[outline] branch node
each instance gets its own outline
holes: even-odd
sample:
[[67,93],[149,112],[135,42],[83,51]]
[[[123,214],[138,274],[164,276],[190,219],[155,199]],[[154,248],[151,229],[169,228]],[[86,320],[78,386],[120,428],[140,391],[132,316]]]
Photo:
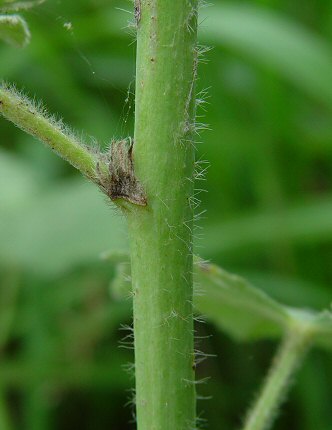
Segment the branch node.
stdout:
[[123,199],[140,206],[147,206],[147,198],[142,186],[135,176],[133,160],[133,146],[134,142],[131,138],[118,141],[112,141],[110,149],[108,152],[101,155],[101,162],[106,163],[108,170],[107,172],[101,171],[99,161],[97,164],[97,183],[104,193],[112,200]]

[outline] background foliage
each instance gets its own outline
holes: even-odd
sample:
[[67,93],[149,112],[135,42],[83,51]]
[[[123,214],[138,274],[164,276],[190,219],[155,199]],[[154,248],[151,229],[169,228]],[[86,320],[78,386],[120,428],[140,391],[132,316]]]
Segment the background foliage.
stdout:
[[[274,297],[287,304],[317,309],[330,308],[332,272],[332,193],[331,189],[332,133],[332,1],[309,1],[259,0],[234,3],[215,0],[214,5],[201,11],[200,41],[213,47],[205,56],[206,64],[201,64],[198,88],[202,96],[207,93],[203,122],[210,125],[198,140],[198,157],[210,163],[205,182],[199,182],[201,209],[207,210],[197,228],[196,252],[229,270],[243,275]],[[1,118],[0,177],[0,327],[0,396],[9,407],[14,429],[134,429],[131,407],[133,380],[122,366],[133,361],[130,345],[120,340],[128,333],[118,329],[130,322],[131,301],[119,300],[110,285],[115,273],[115,266],[99,258],[101,251],[127,250],[126,230],[122,216],[107,205],[102,195],[47,149]],[[20,50],[0,44],[0,76],[45,102],[51,112],[59,112],[67,123],[106,146],[112,137],[132,135],[133,123],[135,56],[134,31],[126,26],[131,19],[131,1],[82,0],[73,2],[51,1],[25,12],[32,34],[31,44]],[[197,324],[197,334],[202,337],[198,348],[211,355],[197,370],[199,378],[211,377],[198,389],[202,397],[212,396],[199,402],[200,416],[207,420],[211,429],[238,429],[246,408],[251,402],[275,348],[275,342],[236,343],[211,324]],[[315,349],[310,355],[299,375],[289,403],[275,427],[308,430],[331,430],[332,413],[327,403],[332,391],[327,381],[332,378],[331,355]]]

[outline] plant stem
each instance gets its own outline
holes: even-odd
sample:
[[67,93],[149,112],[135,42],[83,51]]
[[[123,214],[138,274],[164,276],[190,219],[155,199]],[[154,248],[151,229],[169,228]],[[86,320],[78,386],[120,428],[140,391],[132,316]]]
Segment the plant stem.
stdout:
[[312,342],[313,333],[311,329],[311,324],[294,323],[294,325],[288,332],[278,350],[268,375],[259,395],[255,403],[248,414],[243,430],[268,430],[271,426],[286,395],[292,381],[292,378],[299,367]]
[[196,67],[197,0],[142,0],[136,3],[138,23],[137,46],[136,105],[134,159],[136,175],[146,191],[148,205],[144,208],[134,207],[128,214],[128,220],[131,243],[131,253],[134,305],[134,316],[137,426],[139,430],[183,430],[195,428],[195,403],[193,338],[192,279],[193,264],[192,245],[192,233],[193,213],[190,203],[193,190],[194,149],[192,139],[194,115],[194,91]]
[[[40,109],[12,88],[2,84],[0,87],[0,113],[17,126],[28,133],[39,139],[89,178],[94,179],[96,175],[95,171],[96,165],[96,154],[90,151],[75,138],[62,123],[46,116],[45,110]],[[104,166],[100,166],[100,169],[107,170]]]

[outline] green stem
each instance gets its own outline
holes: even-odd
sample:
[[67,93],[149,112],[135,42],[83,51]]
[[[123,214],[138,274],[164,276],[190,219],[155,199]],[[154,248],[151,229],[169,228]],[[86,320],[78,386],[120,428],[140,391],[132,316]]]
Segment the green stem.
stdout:
[[288,332],[278,350],[266,380],[256,401],[248,414],[243,430],[268,430],[271,426],[286,395],[292,381],[292,378],[299,367],[312,342],[313,333],[311,329],[313,325],[294,322],[294,326]]
[[138,19],[137,50],[136,103],[134,159],[136,175],[146,191],[148,205],[144,208],[132,208],[128,215],[130,237],[134,302],[134,316],[137,426],[139,430],[183,430],[195,428],[195,403],[193,339],[192,278],[193,265],[192,244],[192,232],[193,214],[190,202],[193,192],[194,149],[192,139],[194,108],[194,85],[196,73],[197,0],[142,0],[136,2],[136,15]]
[[[4,84],[0,85],[0,113],[5,117],[27,133],[32,135],[40,140],[89,178],[94,179],[96,176],[96,163],[97,159],[96,154],[90,151],[75,138],[62,123],[51,118],[46,115],[44,110],[40,109],[12,88]],[[101,170],[106,170],[105,166],[101,166]]]

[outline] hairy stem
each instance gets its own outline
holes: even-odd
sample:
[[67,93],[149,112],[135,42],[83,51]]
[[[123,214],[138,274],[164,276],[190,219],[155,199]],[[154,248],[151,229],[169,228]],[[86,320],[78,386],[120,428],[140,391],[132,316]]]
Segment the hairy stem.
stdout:
[[192,227],[193,215],[190,204],[193,188],[194,151],[192,137],[194,106],[194,84],[196,72],[196,41],[197,7],[196,0],[136,0],[136,16],[138,23],[137,46],[136,105],[134,159],[135,171],[146,192],[148,205],[144,208],[135,207],[128,215],[131,244],[132,277],[133,282],[136,386],[136,405],[138,430],[183,430],[195,428],[195,402],[193,340],[192,277],[193,266],[192,243]]
[[292,381],[292,378],[302,362],[304,357],[311,345],[313,335],[310,324],[302,324],[295,323],[293,327],[288,332],[279,348],[275,357],[267,378],[255,403],[248,414],[243,430],[268,430],[271,426],[286,395]]
[[[47,117],[45,111],[40,109],[12,88],[2,84],[0,87],[0,114],[12,122],[18,127],[40,140],[89,178],[95,179],[96,156],[83,145],[72,135],[68,132],[61,122],[57,122],[52,118]],[[104,166],[100,167],[105,170]]]

